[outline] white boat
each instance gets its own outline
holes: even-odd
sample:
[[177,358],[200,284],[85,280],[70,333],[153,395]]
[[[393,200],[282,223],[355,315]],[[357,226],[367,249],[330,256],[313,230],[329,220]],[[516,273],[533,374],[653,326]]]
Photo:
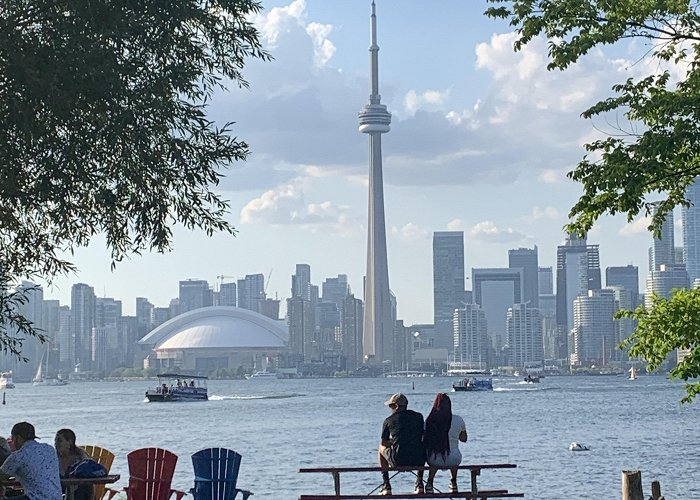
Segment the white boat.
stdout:
[[48,348],[42,357],[40,362],[37,368],[37,370],[33,379],[33,386],[60,386],[67,385],[66,381],[60,378],[56,377],[49,377],[44,374],[44,363],[46,363],[46,371],[48,371]]
[[9,389],[16,388],[12,378],[12,370],[7,372],[0,372],[0,390],[5,389]]
[[635,367],[631,367],[629,371],[629,375],[628,379],[631,380],[636,380],[637,378],[637,371]]
[[263,371],[257,371],[252,374],[247,376],[248,379],[276,379],[280,378],[279,374],[275,372],[270,372],[266,370],[261,370]]

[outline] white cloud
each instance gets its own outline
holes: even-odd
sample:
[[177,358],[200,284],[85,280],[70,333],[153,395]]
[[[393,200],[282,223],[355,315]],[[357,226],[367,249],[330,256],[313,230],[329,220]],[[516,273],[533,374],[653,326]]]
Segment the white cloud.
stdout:
[[410,222],[399,228],[393,225],[391,231],[393,235],[398,237],[403,240],[407,241],[424,240],[430,236],[430,232],[425,228],[416,224]]
[[461,219],[457,218],[456,218],[452,220],[447,224],[447,229],[450,231],[463,231],[467,229],[465,224]]
[[538,206],[535,206],[532,211],[531,216],[532,220],[547,219],[555,220],[560,218],[560,213],[555,207],[549,206],[542,208]]
[[566,173],[568,173],[564,170],[558,169],[544,169],[540,171],[538,178],[541,183],[548,184],[556,184],[564,182],[567,180]]
[[324,67],[336,52],[336,47],[328,38],[333,29],[332,25],[313,22],[306,26],[306,31],[311,37],[314,43],[314,61],[317,67]]
[[498,228],[494,222],[486,220],[478,223],[470,230],[469,235],[470,240],[488,243],[510,243],[524,241],[530,241],[534,238],[512,228]]
[[619,229],[618,234],[622,236],[629,236],[647,233],[649,233],[648,227],[651,222],[651,217],[640,217],[629,223],[626,224]]
[[306,4],[306,0],[294,0],[288,6],[271,8],[268,13],[254,17],[254,21],[260,31],[262,40],[270,46],[276,46],[280,37],[283,33],[291,31],[295,25],[301,23],[305,14]]
[[449,90],[444,91],[432,90],[428,90],[418,94],[415,90],[411,90],[404,96],[404,107],[407,112],[411,114],[415,113],[418,109],[427,108],[431,109],[438,108],[446,102],[449,97]]

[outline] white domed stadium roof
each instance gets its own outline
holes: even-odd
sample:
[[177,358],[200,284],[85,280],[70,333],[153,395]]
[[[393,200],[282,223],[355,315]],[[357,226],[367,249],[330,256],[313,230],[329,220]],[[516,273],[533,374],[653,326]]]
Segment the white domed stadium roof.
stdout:
[[180,315],[157,327],[138,342],[143,345],[152,345],[154,350],[161,351],[191,349],[234,349],[238,350],[255,349],[283,349],[288,339],[288,329],[283,323],[249,310],[233,307],[216,306],[196,309]]

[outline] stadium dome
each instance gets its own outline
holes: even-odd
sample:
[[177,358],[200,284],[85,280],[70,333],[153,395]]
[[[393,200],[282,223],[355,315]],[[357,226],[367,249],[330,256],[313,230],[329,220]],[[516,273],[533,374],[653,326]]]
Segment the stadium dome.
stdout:
[[150,347],[161,362],[161,366],[168,366],[201,370],[213,370],[219,368],[231,368],[242,365],[247,366],[251,365],[254,359],[261,356],[273,356],[285,350],[288,338],[288,330],[284,322],[274,320],[252,311],[235,307],[216,306],[196,309],[177,316],[157,327],[139,341],[141,345]]

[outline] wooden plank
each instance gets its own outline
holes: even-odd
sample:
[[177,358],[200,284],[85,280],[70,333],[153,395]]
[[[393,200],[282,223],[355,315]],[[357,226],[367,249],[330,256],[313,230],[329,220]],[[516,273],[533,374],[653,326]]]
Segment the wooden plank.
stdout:
[[[454,498],[452,499],[477,500],[495,498],[523,498],[525,493],[510,493],[505,490],[482,490],[474,497],[471,492],[419,494],[411,492],[400,493],[396,492],[392,493],[391,498],[408,499]],[[365,500],[384,499],[386,496],[375,494],[369,494],[365,495],[357,494],[345,494],[339,495],[328,494],[324,495],[299,495],[298,500]]]
[[[329,467],[307,468],[300,468],[299,473],[324,473],[347,472],[380,472],[384,469],[378,466],[367,466],[365,467]],[[473,464],[469,465],[459,465],[457,469],[478,471],[482,469],[506,469],[517,468],[517,464]],[[425,470],[429,470],[429,466],[401,466],[397,467],[387,467],[387,471],[405,472]],[[448,470],[453,467],[435,467],[439,470]]]

